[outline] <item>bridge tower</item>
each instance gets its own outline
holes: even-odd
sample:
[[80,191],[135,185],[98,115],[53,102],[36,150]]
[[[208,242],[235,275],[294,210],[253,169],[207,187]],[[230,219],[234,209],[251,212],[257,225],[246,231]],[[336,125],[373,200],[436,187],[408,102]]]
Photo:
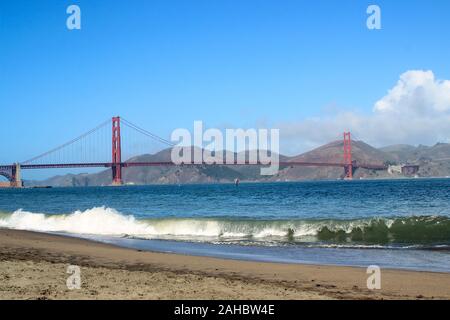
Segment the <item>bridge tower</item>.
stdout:
[[112,179],[113,177],[112,185],[122,185],[122,172],[121,149],[121,144],[120,121],[120,117],[113,117],[112,120]]
[[5,166],[1,166],[0,169],[0,174],[8,179],[8,183],[1,183],[0,187],[22,188],[23,187],[23,183],[21,177],[21,165],[18,163],[14,163],[16,164]]
[[354,179],[353,178],[353,169],[352,152],[351,137],[351,133],[349,132],[344,132],[344,162],[345,168],[344,166],[345,172],[345,179],[350,180]]
[[17,188],[21,188],[23,187],[23,183],[21,177],[21,167],[19,163],[16,163],[15,166],[12,171],[13,171],[13,177],[14,181],[12,182],[13,186]]

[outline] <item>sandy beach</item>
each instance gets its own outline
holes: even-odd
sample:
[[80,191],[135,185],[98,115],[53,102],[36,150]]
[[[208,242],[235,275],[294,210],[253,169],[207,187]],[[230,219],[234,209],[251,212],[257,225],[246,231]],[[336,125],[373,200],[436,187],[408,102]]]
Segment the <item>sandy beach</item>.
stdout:
[[[367,275],[365,268],[268,263],[228,260],[132,250],[80,239],[32,232],[0,229],[0,299],[450,299],[450,274],[444,273],[421,272],[394,270],[382,270],[382,290],[368,290],[366,286]],[[68,265],[78,265],[81,269],[81,290],[69,290],[66,285],[66,280],[70,274],[66,273]]]

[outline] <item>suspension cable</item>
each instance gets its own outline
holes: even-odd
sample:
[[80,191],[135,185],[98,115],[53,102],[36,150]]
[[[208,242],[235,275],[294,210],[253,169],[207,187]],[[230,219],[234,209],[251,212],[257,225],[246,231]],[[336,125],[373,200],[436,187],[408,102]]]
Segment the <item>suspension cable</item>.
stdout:
[[123,118],[121,118],[122,123],[123,123],[133,129],[155,140],[157,140],[162,143],[172,147],[176,145],[174,143],[170,141],[160,137],[146,130],[141,128],[127,120]]
[[20,164],[27,164],[52,153],[57,151],[65,147],[78,141],[94,132],[98,130],[107,124],[108,124],[112,121],[109,119],[92,129],[76,138],[72,140],[57,147],[39,155],[23,162]]

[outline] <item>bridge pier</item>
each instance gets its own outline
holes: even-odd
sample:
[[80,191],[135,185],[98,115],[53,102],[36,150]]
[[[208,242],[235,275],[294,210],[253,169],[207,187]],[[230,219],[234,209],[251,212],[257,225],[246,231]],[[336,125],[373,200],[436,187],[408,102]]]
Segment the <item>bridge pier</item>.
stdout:
[[11,187],[18,188],[22,188],[23,186],[23,182],[21,178],[21,167],[19,163],[16,163],[14,167],[12,169],[12,176]]
[[112,186],[118,186],[122,185],[122,172],[121,149],[121,144],[120,121],[120,117],[113,117],[112,120]]
[[5,188],[19,188],[23,187],[23,183],[21,177],[21,166],[19,163],[13,164],[15,165],[0,166],[0,175],[6,177],[8,181],[9,182],[0,182],[0,187]]
[[354,168],[352,157],[351,132],[344,132],[344,169],[345,179],[348,180],[352,180],[353,178],[353,166]]
[[356,164],[354,160],[352,163],[353,164],[345,165],[344,168],[344,179],[347,180],[352,180],[356,169]]
[[117,164],[112,166],[112,185],[115,186],[119,186],[123,184],[122,180],[121,171],[122,173],[122,168],[121,164]]

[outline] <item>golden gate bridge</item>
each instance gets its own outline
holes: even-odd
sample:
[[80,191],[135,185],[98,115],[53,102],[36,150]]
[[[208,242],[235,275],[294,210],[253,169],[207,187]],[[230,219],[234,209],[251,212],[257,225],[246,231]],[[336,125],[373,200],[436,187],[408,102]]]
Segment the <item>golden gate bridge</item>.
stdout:
[[[122,185],[122,172],[125,168],[132,167],[171,166],[181,165],[185,166],[226,165],[267,166],[271,164],[250,161],[229,163],[209,163],[185,162],[181,164],[176,164],[170,161],[134,161],[130,154],[127,161],[122,161],[124,157],[123,129],[126,128],[139,135],[170,147],[175,146],[172,142],[143,129],[121,117],[117,116],[102,123],[93,129],[72,140],[57,147],[23,162],[9,165],[0,165],[0,176],[4,176],[9,181],[5,186],[18,188],[23,186],[21,175],[22,170],[52,169],[59,168],[81,168],[98,167],[111,168],[112,174],[112,185]],[[353,178],[354,169],[361,168],[375,170],[384,170],[388,168],[384,165],[376,164],[359,163],[352,158],[352,142],[350,132],[344,132],[343,139],[343,156],[341,161],[333,162],[279,161],[278,166],[334,167],[341,167],[344,171],[344,178],[349,180]],[[97,154],[103,154],[104,160],[95,159]],[[105,157],[105,147],[109,154]],[[105,129],[110,132],[105,133]]]

